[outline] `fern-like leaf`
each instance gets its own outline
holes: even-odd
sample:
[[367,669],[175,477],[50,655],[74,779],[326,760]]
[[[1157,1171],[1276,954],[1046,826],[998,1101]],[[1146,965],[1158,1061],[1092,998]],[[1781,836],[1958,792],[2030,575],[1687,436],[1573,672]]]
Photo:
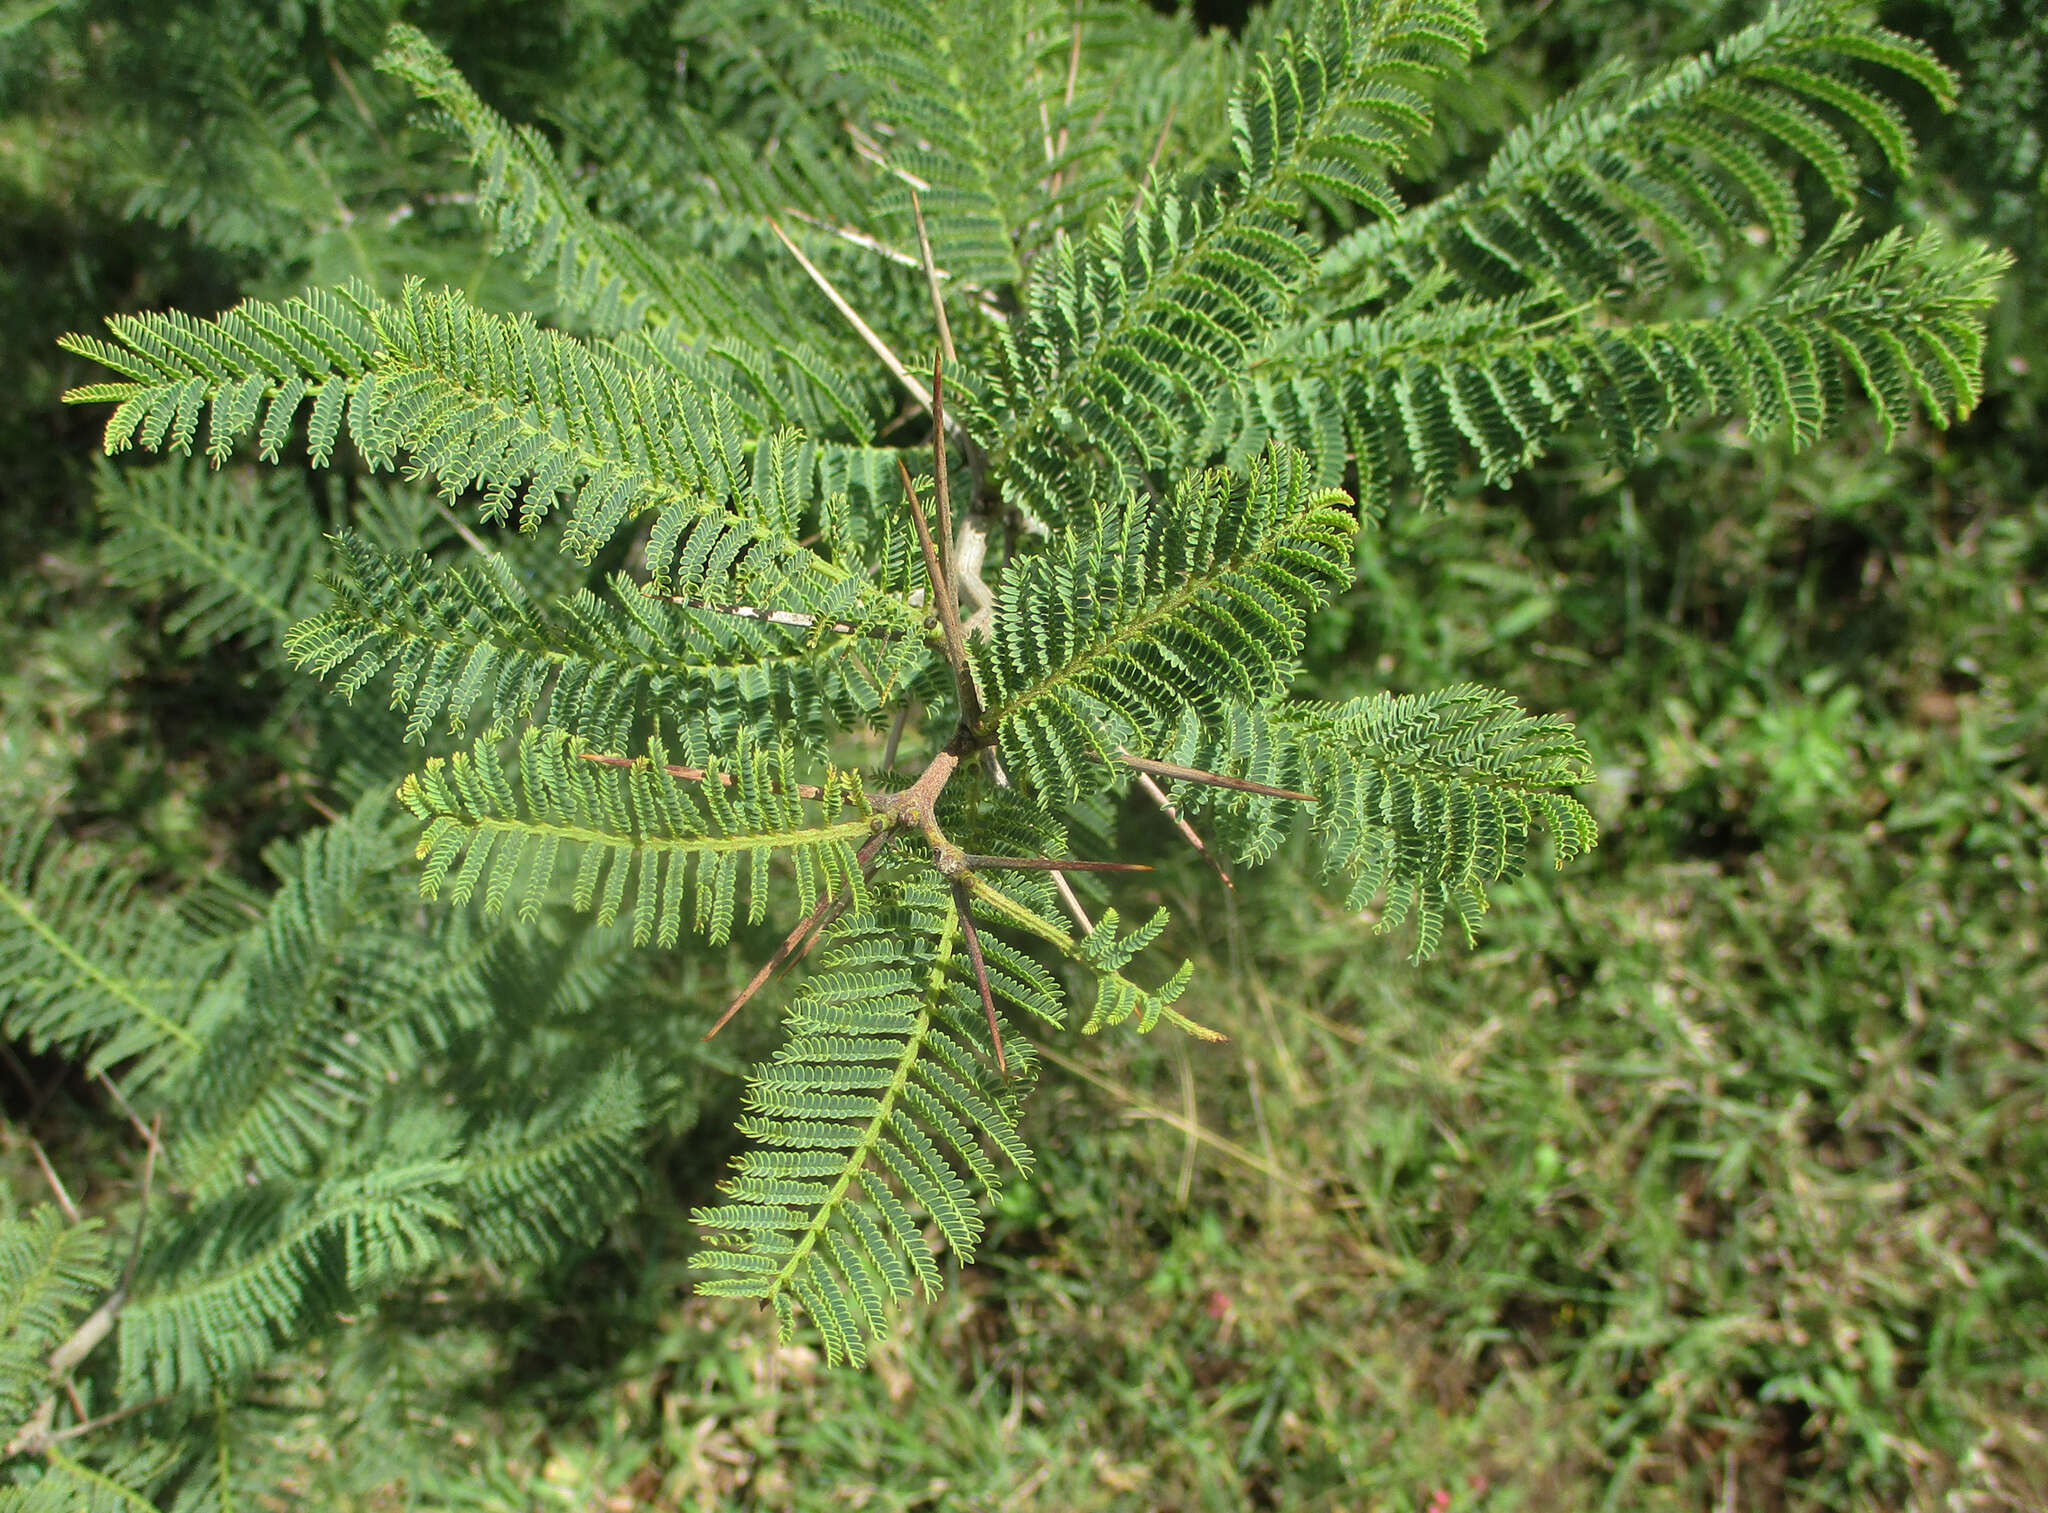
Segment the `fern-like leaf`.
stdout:
[[1873,24],[1844,0],[1790,0],[1706,53],[1674,64],[1638,83],[1613,70],[1598,76],[1511,133],[1481,174],[1451,193],[1394,221],[1361,227],[1323,256],[1326,299],[1376,294],[1390,276],[1418,283],[1440,262],[1477,290],[1498,294],[1554,283],[1581,297],[1659,281],[1671,260],[1708,271],[1742,241],[1746,224],[1760,219],[1783,251],[1795,251],[1805,232],[1795,166],[1810,166],[1840,205],[1851,202],[1862,177],[1855,153],[1828,118],[1846,119],[1874,141],[1893,172],[1909,167],[1913,144],[1902,111],[1863,79],[1853,65],[1879,65],[1918,81],[1946,108],[1954,104],[1955,79],[1924,44]]
[[[964,962],[957,918],[943,889],[930,880],[902,885],[893,903],[851,916],[834,928],[822,965],[791,1009],[786,1047],[748,1085],[749,1116],[739,1126],[760,1145],[740,1158],[723,1204],[695,1215],[717,1242],[698,1257],[701,1293],[773,1300],[786,1332],[801,1307],[821,1330],[829,1359],[862,1362],[867,1338],[883,1328],[890,1301],[940,1288],[935,1247],[925,1239],[918,1215],[927,1217],[962,1261],[970,1260],[981,1231],[977,1195],[996,1194],[999,1157],[1021,1172],[1031,1159],[1016,1130],[1017,1096],[1033,1065],[1027,1045],[1006,1036],[1013,1076],[1007,1084],[991,1071],[981,1001]],[[1036,1014],[1045,1010],[1041,995],[992,972],[997,998]]]
[[1560,311],[1520,299],[1464,302],[1304,330],[1255,367],[1241,447],[1275,436],[1318,453],[1318,470],[1342,464],[1346,441],[1356,455],[1367,498],[1384,500],[1403,456],[1425,502],[1440,501],[1452,486],[1461,455],[1476,451],[1485,476],[1499,483],[1526,466],[1568,425],[1592,418],[1618,456],[1626,459],[1654,435],[1690,414],[1734,414],[1758,434],[1780,433],[1803,446],[1840,424],[1859,392],[1877,406],[1890,438],[1921,408],[1938,425],[1968,413],[1982,390],[1983,317],[2008,258],[1973,247],[1948,245],[1938,232],[1892,232],[1853,253],[1846,248],[1856,224],[1847,219],[1781,287],[1747,312],[1630,323],[1581,306]]
[[235,1189],[176,1218],[162,1244],[152,1246],[119,1327],[119,1392],[127,1401],[200,1390],[242,1378],[290,1341],[330,1328],[334,1318],[391,1281],[423,1269],[444,1255],[447,1237],[460,1222],[460,1211],[448,1194],[460,1168],[446,1157],[377,1163],[369,1169],[306,1182],[277,1179]]
[[163,624],[195,648],[241,638],[265,644],[274,642],[314,598],[311,561],[319,540],[318,520],[303,490],[272,474],[210,471],[186,462],[119,471],[102,462],[96,474],[96,504],[113,531],[104,560],[115,581],[129,590],[176,601]]
[[1178,782],[1171,788],[1177,803],[1206,806],[1234,826],[1238,852],[1249,860],[1264,859],[1299,816],[1306,819],[1327,871],[1348,880],[1351,909],[1383,903],[1378,929],[1393,930],[1412,917],[1416,926],[1416,960],[1434,954],[1447,916],[1458,921],[1470,941],[1487,906],[1487,885],[1519,875],[1531,833],[1546,830],[1559,866],[1593,846],[1598,830],[1587,807],[1569,791],[1593,778],[1588,751],[1569,723],[1556,716],[1531,716],[1509,695],[1475,685],[1461,685],[1425,695],[1376,694],[1338,705],[1289,702],[1262,709],[1239,707],[1210,731],[1184,724],[1179,742],[1158,748],[1163,756],[1224,774],[1310,793],[1312,805]]
[[1279,323],[1313,270],[1312,250],[1295,224],[1303,194],[1333,197],[1391,214],[1397,203],[1380,170],[1404,155],[1430,119],[1418,83],[1458,67],[1483,35],[1468,0],[1394,0],[1378,6],[1344,0],[1315,8],[1304,36],[1287,38],[1255,63],[1231,104],[1234,158],[1227,167],[1148,198],[1127,223],[1103,222],[1085,243],[1069,243],[1032,281],[1023,315],[1002,333],[999,361],[969,386],[973,422],[993,437],[989,463],[1015,501],[1054,523],[1082,518],[1091,501],[1122,496],[1142,487],[1146,471],[1201,462],[1216,405],[1230,393],[1247,358]]
[[[479,706],[489,713],[488,735],[498,737],[531,720],[544,701],[549,725],[572,732],[592,750],[620,751],[643,729],[700,730],[705,743],[725,749],[743,732],[771,741],[778,730],[820,752],[832,731],[871,716],[912,679],[928,655],[904,601],[866,595],[852,578],[806,600],[803,612],[780,609],[787,623],[712,607],[694,608],[651,598],[632,579],[617,574],[604,597],[584,590],[550,604],[537,603],[505,556],[489,556],[473,567],[437,571],[424,557],[392,557],[348,533],[338,538],[333,609],[292,627],[284,648],[297,665],[332,680],[343,697],[352,697],[380,673],[391,676],[391,707],[407,711],[407,739],[421,739],[438,719],[458,732]],[[864,613],[883,617],[861,623],[843,617]]]
[[1340,492],[1315,489],[1299,456],[1277,450],[1259,460],[1247,484],[1220,469],[1188,479],[1169,508],[1134,504],[1102,511],[1090,528],[1064,533],[1045,555],[1023,561],[1005,574],[993,640],[975,650],[990,728],[997,730],[1006,759],[1044,794],[1072,798],[1091,783],[1082,775],[1129,740],[1147,744],[1188,706],[1215,712],[1230,698],[1256,702],[1276,693],[1289,678],[1308,614],[1348,577],[1354,521]]
[[467,1237],[482,1254],[503,1265],[553,1259],[571,1244],[590,1241],[633,1197],[634,1159],[645,1114],[639,1081],[630,1064],[620,1059],[566,1096],[523,1114],[497,1114],[466,1144],[454,1182]]
[[190,1025],[193,1004],[212,962],[173,910],[139,901],[129,873],[52,838],[46,828],[0,829],[0,1030],[34,1048],[53,1047],[84,1058],[87,1071],[98,1072],[124,1062],[130,1083],[145,1083],[196,1050],[200,1042]]

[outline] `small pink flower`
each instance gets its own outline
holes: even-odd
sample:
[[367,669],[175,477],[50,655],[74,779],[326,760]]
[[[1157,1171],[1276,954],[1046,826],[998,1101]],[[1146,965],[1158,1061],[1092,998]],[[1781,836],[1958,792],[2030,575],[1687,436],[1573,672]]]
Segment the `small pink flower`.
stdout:
[[1232,1310],[1231,1298],[1223,1291],[1218,1289],[1210,1291],[1205,1302],[1205,1310],[1212,1319],[1221,1320],[1228,1316]]

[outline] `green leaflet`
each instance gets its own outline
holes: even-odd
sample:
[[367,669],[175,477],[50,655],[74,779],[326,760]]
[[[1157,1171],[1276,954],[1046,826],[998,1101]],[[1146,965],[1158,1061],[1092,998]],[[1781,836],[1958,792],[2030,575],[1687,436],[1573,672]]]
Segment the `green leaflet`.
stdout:
[[1591,80],[1508,135],[1481,174],[1459,189],[1397,219],[1361,227],[1323,254],[1321,299],[1332,304],[1374,293],[1390,276],[1417,283],[1440,263],[1476,290],[1495,295],[1554,283],[1578,298],[1662,279],[1671,265],[1710,270],[1742,243],[1746,222],[1760,218],[1784,252],[1796,251],[1805,231],[1795,172],[1801,163],[1819,175],[1837,204],[1849,204],[1863,176],[1856,156],[1829,118],[1845,119],[1870,137],[1894,172],[1909,165],[1913,144],[1899,107],[1873,88],[1857,65],[1878,64],[1919,82],[1945,108],[1953,107],[1955,79],[1924,44],[1875,25],[1840,0],[1782,4],[1708,53],[1670,65],[1638,82],[1614,71]]
[[1304,31],[1254,59],[1229,104],[1233,150],[1227,164],[1144,196],[1127,218],[1099,223],[1088,240],[1063,245],[1029,283],[1023,318],[1002,328],[998,356],[969,385],[973,417],[993,438],[989,461],[1016,503],[1057,524],[1079,521],[1090,507],[1138,489],[1149,470],[1186,468],[1214,450],[1213,423],[1250,353],[1277,327],[1313,269],[1312,252],[1296,225],[1304,195],[1395,215],[1399,199],[1384,176],[1428,130],[1430,115],[1423,84],[1459,69],[1483,35],[1468,0],[1398,0],[1380,6],[1341,0],[1313,7]]
[[1377,928],[1386,932],[1414,919],[1417,961],[1435,953],[1446,917],[1457,919],[1469,943],[1487,906],[1486,885],[1519,875],[1532,833],[1547,830],[1558,866],[1593,846],[1598,831],[1586,806],[1569,791],[1593,779],[1590,755],[1570,724],[1555,716],[1530,716],[1512,696],[1472,684],[1421,695],[1375,694],[1339,705],[1289,701],[1231,708],[1212,728],[1188,723],[1150,754],[1224,774],[1314,795],[1315,804],[1171,783],[1176,802],[1202,807],[1228,826],[1236,851],[1250,861],[1262,860],[1295,823],[1309,827],[1328,871],[1349,883],[1348,908],[1383,904]]
[[12,1427],[22,1423],[51,1389],[47,1357],[100,1301],[113,1280],[107,1232],[97,1219],[73,1226],[54,1205],[43,1205],[0,1219],[0,1418]]
[[1474,452],[1488,481],[1503,482],[1529,465],[1564,427],[1590,419],[1624,460],[1655,434],[1693,414],[1737,414],[1757,433],[1780,433],[1807,445],[1841,424],[1852,403],[1865,398],[1877,407],[1889,439],[1921,409],[1938,425],[1969,413],[1982,389],[1983,320],[2008,257],[1950,244],[1936,231],[1894,232],[1851,252],[1856,222],[1844,220],[1779,289],[1747,311],[1677,320],[1622,321],[1593,305],[1561,309],[1533,299],[1465,300],[1296,330],[1252,367],[1240,447],[1281,439],[1310,450],[1321,473],[1354,451],[1368,498],[1388,498],[1397,462],[1403,458],[1425,502],[1440,501],[1453,485],[1461,457]]

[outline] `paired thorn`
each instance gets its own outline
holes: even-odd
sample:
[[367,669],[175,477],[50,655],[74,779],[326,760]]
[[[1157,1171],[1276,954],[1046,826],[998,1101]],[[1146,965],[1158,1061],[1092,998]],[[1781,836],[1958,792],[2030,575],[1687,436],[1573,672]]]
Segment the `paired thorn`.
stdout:
[[957,879],[952,884],[955,904],[985,1013],[999,1073],[1006,1082],[1009,1078],[1005,1050],[979,935],[971,914],[971,893],[967,883]]

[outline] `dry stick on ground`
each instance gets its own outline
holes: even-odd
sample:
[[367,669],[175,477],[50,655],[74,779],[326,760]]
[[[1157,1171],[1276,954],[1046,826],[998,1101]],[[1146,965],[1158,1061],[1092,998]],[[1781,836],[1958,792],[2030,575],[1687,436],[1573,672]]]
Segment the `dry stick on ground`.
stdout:
[[131,1125],[149,1144],[155,1157],[167,1164],[169,1158],[162,1146],[157,1131],[157,1123],[145,1125],[118,1086],[104,1071],[96,1074],[97,1079],[119,1106]]
[[[120,1281],[110,1293],[46,1359],[51,1380],[71,1396],[74,1408],[83,1417],[71,1379],[74,1371],[111,1332],[129,1296],[139,1261],[146,1227],[157,1152],[161,1147],[159,1115],[149,1132],[135,1232]],[[52,1391],[0,1452],[0,1458],[43,1453],[56,1441],[52,1429],[58,1396]]]

